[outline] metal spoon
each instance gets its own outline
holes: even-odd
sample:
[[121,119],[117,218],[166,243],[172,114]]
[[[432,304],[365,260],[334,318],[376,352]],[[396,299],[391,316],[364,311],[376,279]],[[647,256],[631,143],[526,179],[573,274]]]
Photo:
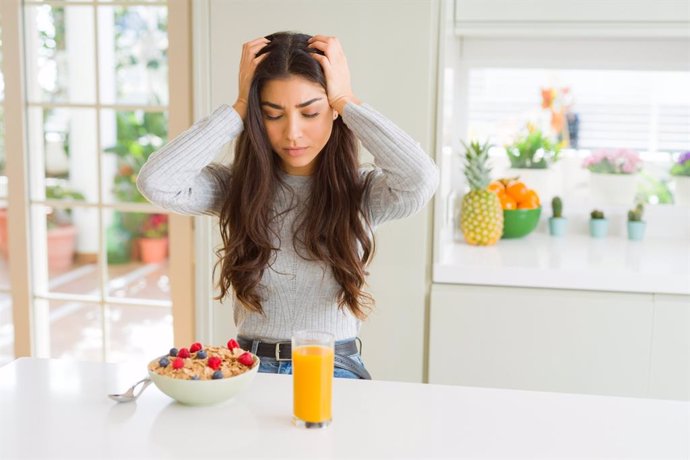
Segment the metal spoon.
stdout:
[[[117,403],[131,402],[137,399],[143,392],[152,381],[148,376],[133,385],[123,394],[109,394],[108,397],[113,400],[119,402]],[[143,383],[140,390],[135,394],[135,389]]]

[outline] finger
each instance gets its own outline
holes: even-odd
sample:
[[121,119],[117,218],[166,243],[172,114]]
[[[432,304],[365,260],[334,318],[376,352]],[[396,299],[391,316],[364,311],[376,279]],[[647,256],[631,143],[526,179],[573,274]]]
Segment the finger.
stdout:
[[325,74],[326,70],[326,69],[330,67],[330,62],[327,57],[316,53],[310,53],[319,63],[323,69]]
[[309,44],[309,48],[317,49],[321,51],[328,56],[331,57],[344,54],[344,53],[338,42],[331,42],[315,41]]
[[308,40],[308,42],[315,41],[322,41],[327,42],[335,40],[337,40],[337,38],[333,36],[319,35],[318,34],[313,36]]
[[251,45],[257,43],[267,43],[271,41],[264,37],[260,37],[245,43],[245,45]]
[[257,39],[257,40],[250,42],[244,44],[243,49],[243,54],[256,54],[257,50],[262,48],[267,45],[269,41],[265,39]]
[[313,48],[323,51],[329,47],[328,43],[321,41],[315,41],[310,43],[310,47]]

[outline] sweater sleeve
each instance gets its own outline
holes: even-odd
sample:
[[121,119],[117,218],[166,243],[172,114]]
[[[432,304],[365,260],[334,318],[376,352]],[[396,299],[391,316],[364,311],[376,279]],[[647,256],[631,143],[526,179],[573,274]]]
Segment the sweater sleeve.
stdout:
[[343,120],[360,140],[362,144],[374,157],[376,167],[373,172],[366,198],[371,221],[374,226],[390,220],[403,218],[414,214],[421,210],[431,199],[439,184],[439,170],[430,156],[408,134],[366,103],[360,105],[349,103],[344,106]]
[[[141,169],[137,178],[137,186],[141,193],[152,203],[168,210],[182,214],[193,215],[218,213],[221,205],[222,191],[218,182],[211,172],[212,162],[224,145],[231,141],[243,131],[243,122],[238,113],[230,106],[223,104],[210,115],[198,121],[151,155]],[[227,175],[229,180],[229,168],[219,167],[214,170]]]

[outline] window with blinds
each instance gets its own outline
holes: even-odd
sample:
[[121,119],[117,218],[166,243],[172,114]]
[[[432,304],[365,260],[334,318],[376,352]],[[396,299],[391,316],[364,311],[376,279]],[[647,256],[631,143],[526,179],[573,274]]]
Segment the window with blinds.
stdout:
[[672,71],[518,69],[505,68],[474,68],[469,70],[468,93],[468,134],[470,138],[488,139],[497,145],[506,145],[528,122],[543,123],[546,115],[541,107],[541,88],[569,88],[570,112],[577,115],[577,148],[587,150],[603,148],[623,148],[636,150],[646,159],[659,158],[660,153],[671,162],[671,154],[690,150],[690,72]]

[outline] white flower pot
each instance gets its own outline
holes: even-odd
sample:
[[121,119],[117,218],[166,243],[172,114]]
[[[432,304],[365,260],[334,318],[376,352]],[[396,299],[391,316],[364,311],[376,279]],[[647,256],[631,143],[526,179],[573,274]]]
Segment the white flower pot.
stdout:
[[675,204],[683,206],[690,207],[690,177],[686,176],[673,176],[674,182],[675,183],[674,200]]
[[590,173],[589,188],[593,206],[610,205],[617,205],[628,206],[634,204],[637,187],[637,174],[612,174]]
[[560,164],[556,164],[547,169],[527,169],[509,168],[506,173],[506,177],[512,177],[519,176],[520,180],[529,188],[535,190],[539,197],[542,205],[550,203],[551,199],[555,196],[561,196],[563,192],[562,187],[562,181]]

